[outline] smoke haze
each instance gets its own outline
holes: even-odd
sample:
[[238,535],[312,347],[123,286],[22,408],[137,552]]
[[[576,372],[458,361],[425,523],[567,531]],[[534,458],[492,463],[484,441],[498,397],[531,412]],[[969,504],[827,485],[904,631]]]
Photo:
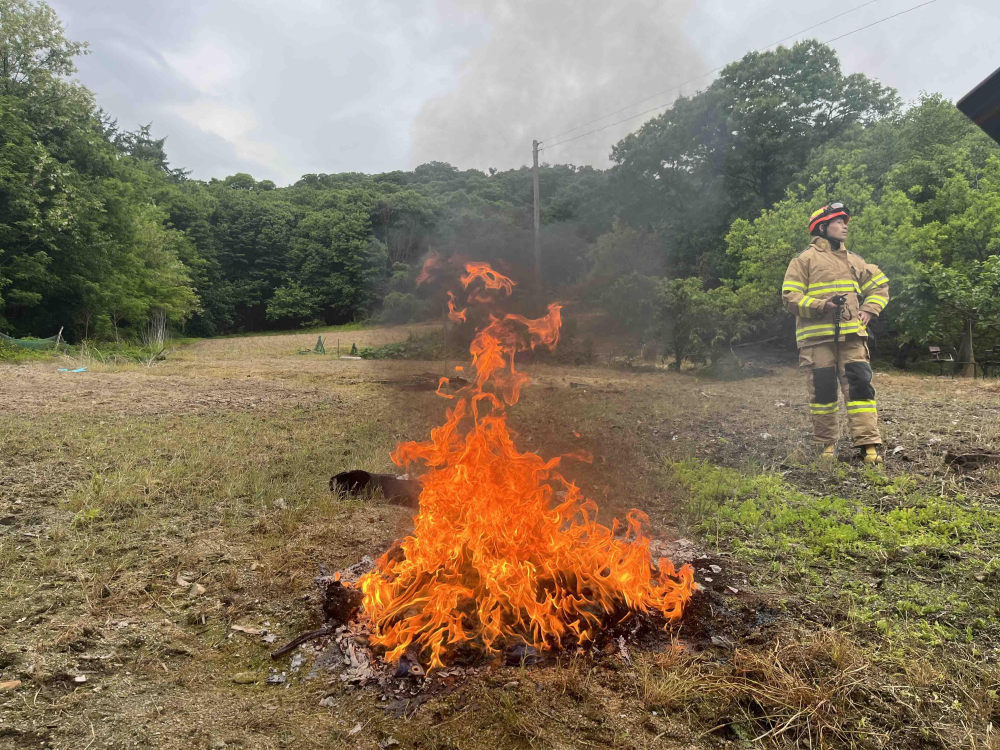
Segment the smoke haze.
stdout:
[[[637,0],[615,3],[597,0],[439,0],[443,17],[456,19],[480,16],[492,27],[491,37],[462,63],[458,88],[428,101],[417,114],[412,127],[412,166],[429,161],[446,161],[460,168],[511,168],[530,163],[532,138],[559,141],[672,100],[672,94],[553,140],[557,134],[702,73],[708,68],[680,28],[692,4],[690,0]],[[542,162],[607,165],[611,145],[657,112],[542,152]],[[708,84],[706,79],[683,89],[689,95]]]

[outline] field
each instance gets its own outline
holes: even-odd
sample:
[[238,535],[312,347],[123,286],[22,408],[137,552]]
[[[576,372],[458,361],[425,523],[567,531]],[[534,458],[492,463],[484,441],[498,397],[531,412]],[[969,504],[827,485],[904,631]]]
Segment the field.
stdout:
[[[298,672],[268,656],[276,646],[318,625],[312,578],[382,552],[410,528],[412,511],[374,499],[342,500],[328,492],[329,476],[345,469],[391,470],[389,452],[399,440],[424,438],[443,417],[445,402],[426,387],[462,361],[361,361],[295,352],[315,345],[316,333],[215,339],[187,343],[153,366],[88,363],[87,373],[59,373],[56,368],[80,364],[67,358],[0,367],[0,748],[658,748],[781,747],[1000,748],[1000,613],[995,595],[1000,577],[1000,463],[962,464],[947,455],[1000,451],[1000,383],[876,372],[887,455],[885,469],[864,468],[844,445],[833,469],[816,465],[801,378],[785,360],[760,357],[755,378],[723,382],[663,371],[639,372],[592,365],[528,364],[533,381],[510,414],[520,447],[548,456],[588,450],[595,461],[566,465],[609,522],[634,506],[648,513],[657,540],[693,539],[703,590],[673,636],[592,654],[557,654],[538,666],[515,668],[488,661],[411,712],[387,710],[377,690],[350,690],[332,673],[306,680],[312,656]],[[374,345],[406,339],[408,328],[329,332],[325,348]],[[272,665],[290,675],[283,685],[265,684]],[[234,625],[275,635],[273,644]]]

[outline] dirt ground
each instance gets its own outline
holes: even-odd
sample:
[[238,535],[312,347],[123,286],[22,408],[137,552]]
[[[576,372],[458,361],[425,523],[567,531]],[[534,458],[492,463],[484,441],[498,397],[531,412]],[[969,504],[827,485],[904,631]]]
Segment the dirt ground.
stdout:
[[[67,359],[0,367],[0,748],[316,748],[614,747],[618,748],[801,747],[1000,747],[991,727],[999,720],[995,586],[1000,540],[987,522],[1000,502],[1000,464],[956,468],[946,455],[1000,451],[1000,383],[878,372],[875,379],[887,454],[883,471],[865,470],[842,440],[840,464],[831,471],[815,464],[804,382],[781,358],[758,357],[764,376],[727,383],[664,371],[639,373],[602,366],[524,365],[533,380],[509,415],[520,447],[549,456],[589,450],[594,463],[568,462],[566,470],[600,506],[604,523],[636,506],[650,515],[650,533],[659,540],[690,538],[706,557],[696,562],[704,590],[671,643],[654,639],[626,660],[618,654],[556,654],[537,667],[517,668],[485,662],[478,674],[446,689],[412,713],[386,710],[379,692],[350,690],[336,677],[268,659],[274,647],[319,624],[311,579],[383,551],[410,528],[412,511],[375,500],[338,500],[326,488],[330,475],[346,469],[393,470],[388,453],[399,440],[425,438],[447,406],[432,389],[461,362],[364,361],[295,353],[315,344],[316,334],[210,339],[179,348],[151,367],[89,364],[87,373],[56,372],[78,362]],[[924,600],[892,598],[893,615],[850,585],[882,586],[872,569],[897,563],[863,539],[818,541],[810,558],[800,552],[812,542],[789,539],[791,525],[768,521],[765,490],[755,489],[753,522],[742,490],[715,491],[711,513],[695,503],[707,482],[769,476],[782,508],[835,493],[851,506],[853,530],[886,518],[907,542],[893,577],[911,586],[984,593],[947,601],[931,616]],[[341,348],[404,340],[411,328],[345,332]],[[963,547],[953,570],[909,540],[917,533],[937,552],[932,533]],[[919,520],[931,497],[950,504],[947,519]],[[828,716],[838,701],[859,706],[856,715]],[[911,505],[919,516],[913,529],[898,530]],[[265,683],[271,668],[288,675],[283,684]],[[880,712],[897,723],[864,728]],[[865,680],[881,680],[878,695],[863,693]],[[911,625],[930,623],[918,647]]]

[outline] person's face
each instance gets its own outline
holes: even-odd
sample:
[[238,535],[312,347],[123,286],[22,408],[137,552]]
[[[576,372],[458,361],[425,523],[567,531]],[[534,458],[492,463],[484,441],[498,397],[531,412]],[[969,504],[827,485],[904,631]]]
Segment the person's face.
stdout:
[[848,228],[847,224],[843,218],[837,218],[828,223],[827,234],[828,238],[842,242],[846,239],[848,232]]

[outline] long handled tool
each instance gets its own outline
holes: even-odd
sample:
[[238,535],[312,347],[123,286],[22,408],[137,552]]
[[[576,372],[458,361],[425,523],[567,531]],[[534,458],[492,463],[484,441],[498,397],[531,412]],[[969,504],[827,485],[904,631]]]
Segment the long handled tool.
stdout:
[[834,338],[835,342],[839,342],[840,338],[840,330],[843,317],[844,309],[847,299],[846,295],[837,295],[832,298],[832,300],[837,306],[837,307],[834,313]]

